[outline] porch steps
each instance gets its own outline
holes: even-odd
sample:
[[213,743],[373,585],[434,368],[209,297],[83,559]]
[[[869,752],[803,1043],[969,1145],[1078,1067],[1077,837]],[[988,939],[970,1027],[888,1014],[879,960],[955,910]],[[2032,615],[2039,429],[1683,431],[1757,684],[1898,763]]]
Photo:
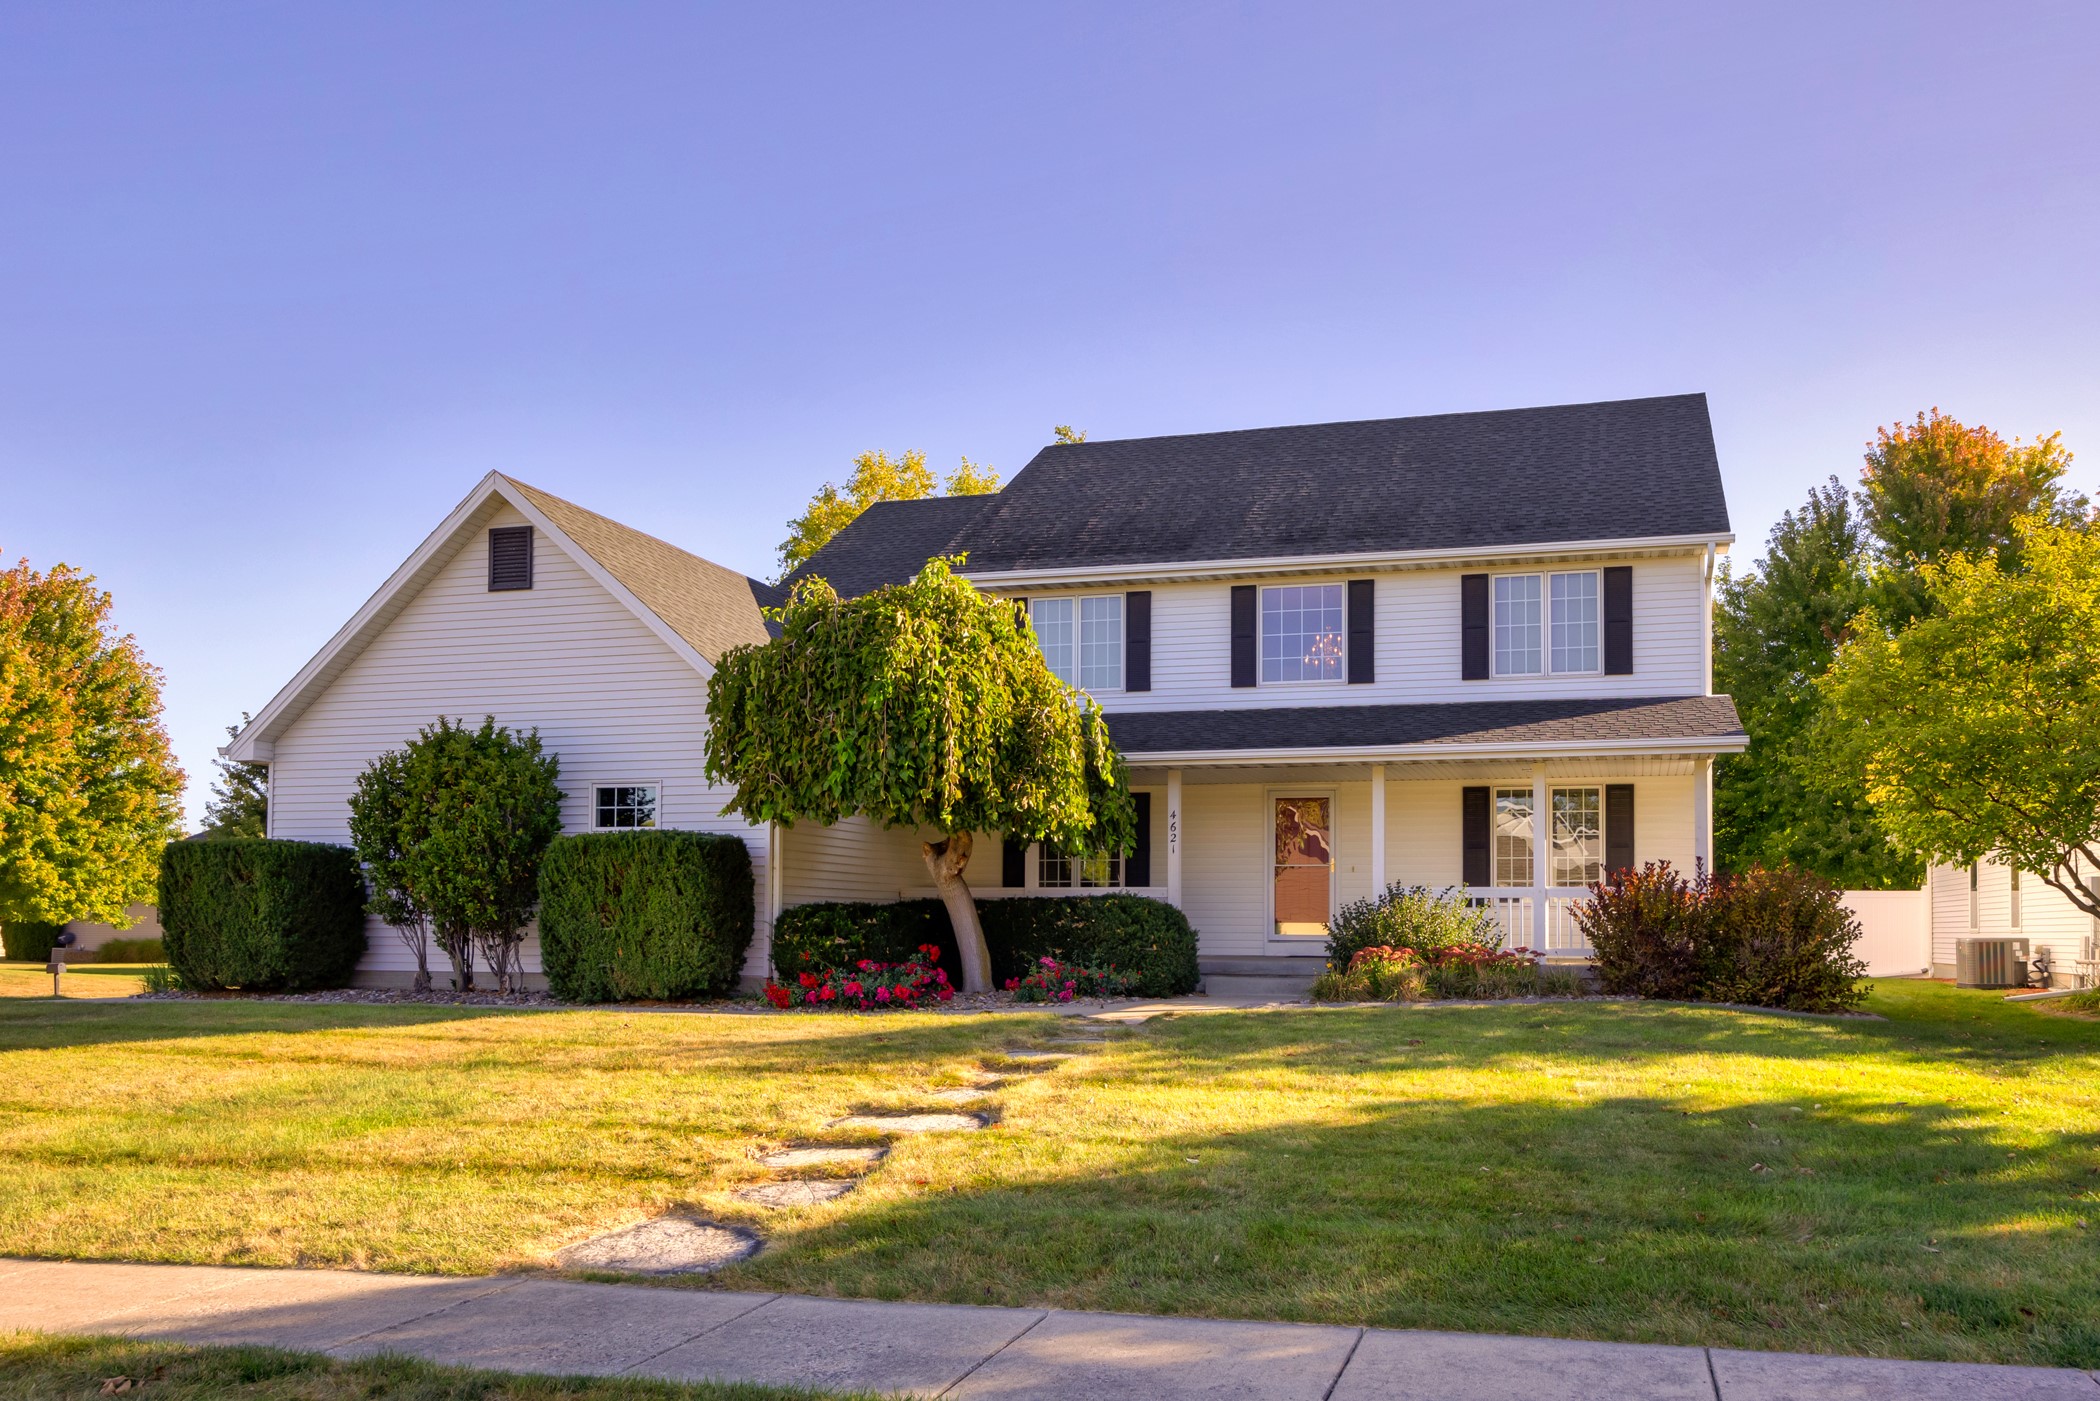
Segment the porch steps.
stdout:
[[1203,959],[1199,963],[1205,995],[1216,997],[1271,997],[1281,999],[1302,999],[1308,996],[1314,982],[1326,967],[1324,958],[1315,956],[1277,956]]

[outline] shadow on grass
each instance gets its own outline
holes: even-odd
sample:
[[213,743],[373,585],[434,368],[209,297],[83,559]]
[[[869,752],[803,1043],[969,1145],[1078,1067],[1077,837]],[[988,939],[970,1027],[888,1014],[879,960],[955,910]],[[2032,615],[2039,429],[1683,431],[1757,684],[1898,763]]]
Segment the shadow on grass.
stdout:
[[278,1034],[384,1027],[409,1027],[513,1014],[510,1009],[422,1005],[321,1004],[279,1002],[232,997],[180,1001],[0,999],[0,1050],[80,1048],[97,1045],[267,1033]]
[[[776,1230],[778,1248],[724,1275],[727,1287],[2067,1366],[2100,1367],[2100,1232],[2076,1225],[2080,1213],[2100,1226],[2100,1124],[2041,1134],[2031,1122],[1995,1120],[1970,1081],[1957,1104],[1825,1086],[1794,1094],[1768,1076],[1713,1091],[1571,1096],[1568,1076],[1488,1091],[1479,1082],[1559,1049],[1583,1056],[1595,1081],[1612,1061],[1738,1053],[1791,1061],[1845,1054],[1818,1026],[1708,1011],[1680,1019],[1642,1008],[1652,1027],[1616,1037],[1594,1025],[1572,1046],[1561,1034],[1604,1009],[1522,1007],[1462,1014],[1470,1023],[1382,1011],[1193,1019],[1159,1029],[1110,1077],[1132,1093],[1067,1124],[1052,1100],[1011,1113],[1001,1131],[1026,1137],[994,1173],[972,1165],[978,1145],[954,1143],[914,1174],[950,1190],[881,1197]],[[1229,1132],[1174,1132],[1168,1086],[1194,1084],[1245,1097],[1249,1127]],[[1853,1023],[1835,1032],[1869,1060],[1964,1059],[1963,1047],[1919,1044]],[[1292,1063],[1318,1068],[1301,1086],[1323,1106],[1293,1112]],[[1444,1093],[1436,1070],[1475,1071],[1463,1092]],[[1359,1098],[1336,1085],[1396,1071],[1431,1073],[1367,1081]]]

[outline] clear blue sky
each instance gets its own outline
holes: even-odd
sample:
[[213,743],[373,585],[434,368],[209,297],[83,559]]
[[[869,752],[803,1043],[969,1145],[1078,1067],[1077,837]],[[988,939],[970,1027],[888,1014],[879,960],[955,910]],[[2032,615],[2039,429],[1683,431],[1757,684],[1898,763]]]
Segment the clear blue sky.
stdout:
[[923,447],[943,469],[963,453],[1013,473],[1062,421],[1113,437],[1705,390],[1710,396],[1742,558],[1815,480],[1852,473],[1874,427],[1934,405],[2012,435],[2064,430],[2088,489],[2100,467],[2100,6],[1825,3],[1791,6],[835,5],[23,4],[0,7],[0,553],[91,569],[167,677],[168,718],[199,809],[222,726],[265,702],[487,469],[500,468],[749,573],[767,574],[787,516],[864,447]]

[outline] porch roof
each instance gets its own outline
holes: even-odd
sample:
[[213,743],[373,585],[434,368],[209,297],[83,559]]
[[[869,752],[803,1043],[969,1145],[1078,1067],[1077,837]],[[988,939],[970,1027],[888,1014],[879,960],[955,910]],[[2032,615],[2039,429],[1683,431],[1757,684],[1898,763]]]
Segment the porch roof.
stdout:
[[1167,762],[1238,761],[1273,755],[1279,759],[1461,757],[1610,753],[1678,754],[1740,752],[1749,742],[1729,696],[1598,699],[1517,699],[1461,703],[1263,707],[1182,711],[1121,711],[1106,715],[1111,737],[1129,762],[1156,765]]

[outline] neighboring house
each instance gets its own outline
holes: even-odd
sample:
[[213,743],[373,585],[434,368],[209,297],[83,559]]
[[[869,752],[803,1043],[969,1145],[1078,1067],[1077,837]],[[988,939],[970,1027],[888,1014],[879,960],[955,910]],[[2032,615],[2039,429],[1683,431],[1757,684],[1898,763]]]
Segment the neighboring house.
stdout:
[[[2031,958],[2046,955],[2050,968],[2049,982],[2057,987],[2094,986],[2100,924],[2036,875],[1988,861],[1969,866],[1935,865],[1928,870],[1927,885],[1930,907],[1932,976],[1947,979],[1956,976],[1956,940],[1977,937],[2028,938]],[[2100,875],[2087,875],[2088,882],[2100,882]]]
[[[1464,886],[1493,905],[1512,943],[1583,956],[1567,910],[1605,870],[1665,859],[1687,869],[1711,857],[1711,758],[1747,745],[1730,701],[1709,693],[1714,560],[1732,541],[1704,396],[1696,396],[1049,446],[999,494],[875,505],[801,568],[850,596],[912,576],[931,556],[965,554],[964,574],[1027,610],[1053,669],[1101,701],[1139,797],[1139,845],[1126,857],[1086,860],[981,834],[970,884],[987,898],[1134,889],[1185,908],[1213,973],[1319,955],[1332,912],[1392,881]],[[743,833],[758,866],[760,933],[746,975],[763,970],[772,913],[802,901],[930,896],[917,834],[864,821],[768,831],[719,814],[724,795],[701,774],[706,679],[724,647],[766,640],[766,586],[502,476],[491,475],[225,752],[271,766],[270,835],[342,842],[356,773],[440,713],[538,729],[560,759],[568,830],[649,823]],[[410,965],[397,941],[376,925],[362,980],[398,979]]]

